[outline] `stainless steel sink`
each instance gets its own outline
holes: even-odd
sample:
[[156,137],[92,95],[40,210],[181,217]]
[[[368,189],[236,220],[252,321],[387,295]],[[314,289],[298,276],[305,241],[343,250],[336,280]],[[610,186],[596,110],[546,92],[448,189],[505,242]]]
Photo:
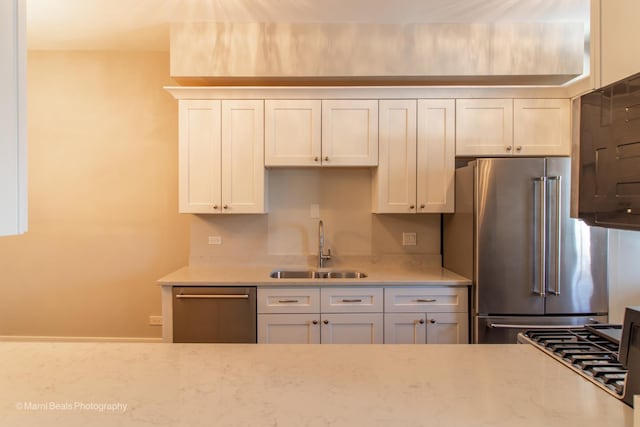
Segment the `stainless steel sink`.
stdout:
[[303,270],[276,270],[270,273],[270,278],[281,279],[352,279],[365,278],[368,276],[364,273],[359,271],[325,271]]

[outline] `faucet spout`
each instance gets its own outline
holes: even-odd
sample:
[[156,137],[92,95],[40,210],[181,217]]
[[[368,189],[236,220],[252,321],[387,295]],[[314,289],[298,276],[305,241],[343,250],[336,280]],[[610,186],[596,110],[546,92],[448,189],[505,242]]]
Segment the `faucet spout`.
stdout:
[[319,220],[318,227],[318,245],[319,243],[318,251],[318,268],[324,268],[326,261],[331,259],[331,251],[329,248],[326,255],[324,252],[324,225],[322,220]]

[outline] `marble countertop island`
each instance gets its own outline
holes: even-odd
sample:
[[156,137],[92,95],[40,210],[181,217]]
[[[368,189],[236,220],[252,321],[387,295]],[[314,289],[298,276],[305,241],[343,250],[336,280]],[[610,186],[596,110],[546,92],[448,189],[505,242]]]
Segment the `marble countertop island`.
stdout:
[[15,427],[52,426],[70,427],[215,426],[404,426],[489,427],[592,427],[633,425],[632,409],[529,345],[289,345],[86,343],[24,343],[2,342],[0,346],[0,425]]

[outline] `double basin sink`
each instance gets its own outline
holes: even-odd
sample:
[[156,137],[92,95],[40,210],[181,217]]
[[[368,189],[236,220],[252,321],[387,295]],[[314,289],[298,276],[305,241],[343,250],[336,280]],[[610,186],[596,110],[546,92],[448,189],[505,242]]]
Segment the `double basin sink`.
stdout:
[[270,273],[270,277],[276,279],[354,279],[365,278],[368,276],[364,273],[359,271],[326,271],[304,270],[276,270]]

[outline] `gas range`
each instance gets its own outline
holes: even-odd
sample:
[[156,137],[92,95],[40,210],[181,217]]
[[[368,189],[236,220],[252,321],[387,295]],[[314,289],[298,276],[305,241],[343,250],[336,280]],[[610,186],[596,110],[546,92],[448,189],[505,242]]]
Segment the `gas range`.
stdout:
[[619,361],[620,341],[622,330],[622,325],[609,325],[597,324],[574,329],[555,329],[531,330],[519,334],[518,343],[529,343],[584,377],[617,398],[622,399],[624,394],[627,371]]

